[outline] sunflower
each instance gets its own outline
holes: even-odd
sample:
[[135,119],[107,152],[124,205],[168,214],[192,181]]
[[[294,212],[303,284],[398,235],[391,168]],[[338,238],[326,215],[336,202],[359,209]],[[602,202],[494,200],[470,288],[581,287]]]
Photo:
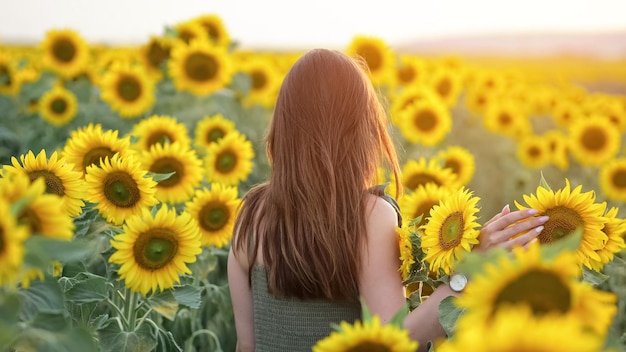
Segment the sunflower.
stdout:
[[209,95],[225,87],[231,82],[233,71],[231,60],[225,48],[213,46],[207,41],[192,41],[191,45],[176,45],[173,49],[172,56],[168,63],[169,73],[173,79],[176,89],[188,91],[196,95]]
[[469,252],[474,244],[478,243],[479,226],[476,215],[479,211],[477,204],[480,199],[471,192],[463,187],[451,194],[437,205],[433,206],[426,221],[426,224],[422,225],[423,232],[421,246],[426,255],[425,259],[429,264],[432,272],[438,272],[441,268],[447,275],[454,269],[455,263],[463,257],[464,252]]
[[112,110],[118,112],[121,117],[130,118],[136,117],[148,111],[155,104],[155,83],[149,77],[142,65],[132,65],[125,63],[116,63],[105,73],[100,83],[102,100],[110,104]]
[[150,211],[145,210],[140,214],[130,217],[123,226],[123,232],[112,239],[110,244],[117,250],[109,257],[109,262],[120,265],[118,273],[125,283],[126,287],[145,296],[150,292],[154,293],[171,288],[180,281],[180,274],[192,274],[187,265],[196,261],[196,256],[201,253],[200,234],[196,223],[190,215],[184,211],[180,214],[164,205],[153,216]]
[[15,96],[20,92],[21,88],[21,83],[18,78],[18,70],[16,66],[14,61],[10,55],[4,52],[0,51],[0,94],[11,96]]
[[483,271],[472,276],[472,280],[465,289],[464,294],[456,299],[455,304],[466,311],[467,316],[463,318],[468,326],[480,324],[489,321],[501,310],[511,307],[528,307],[535,317],[561,316],[574,318],[596,333],[605,334],[617,309],[615,294],[595,289],[589,284],[580,280],[580,271],[575,253],[567,251],[560,252],[555,258],[548,260],[542,258],[539,243],[525,248],[520,246],[512,249],[513,256],[501,255],[496,262],[486,264]]
[[149,41],[139,48],[141,61],[148,74],[156,81],[160,80],[163,76],[163,67],[165,62],[170,58],[171,50],[173,43],[166,37],[151,36]]
[[429,84],[441,99],[446,107],[450,108],[456,106],[462,87],[461,77],[458,73],[448,69],[438,68],[429,79]]
[[196,190],[192,200],[186,203],[185,208],[198,223],[202,237],[201,242],[203,246],[209,245],[221,248],[227,245],[231,238],[237,211],[241,201],[238,197],[237,188],[233,186],[229,186],[218,183],[211,183],[210,190],[205,188]]
[[86,199],[95,204],[101,215],[113,224],[119,225],[132,216],[141,214],[141,210],[159,203],[155,196],[157,183],[151,178],[146,176],[147,171],[131,156],[122,158],[117,154],[110,158],[106,158],[101,162],[100,167],[94,165],[87,167],[85,177],[87,192]]
[[76,31],[66,29],[62,30],[49,30],[46,34],[45,38],[41,43],[41,47],[43,51],[43,62],[44,66],[65,78],[73,78],[86,71],[90,60],[89,48],[85,41]]
[[452,129],[452,118],[449,110],[438,100],[422,100],[413,103],[406,107],[398,119],[397,123],[404,137],[411,143],[420,143],[427,146],[433,146],[441,142]]
[[527,307],[510,307],[499,309],[488,323],[471,321],[471,325],[465,322],[464,315],[459,318],[453,338],[437,344],[435,350],[439,352],[470,351],[477,350],[488,352],[547,351],[594,352],[601,351],[604,343],[604,337],[585,330],[578,319],[571,317],[550,316],[538,317],[533,316],[532,311]]
[[406,225],[398,229],[400,256],[401,265],[399,269],[402,276],[402,280],[405,281],[408,279],[411,269],[412,265],[415,263],[415,259],[413,255],[412,234],[410,230]]
[[208,148],[211,144],[215,143],[229,133],[236,130],[235,123],[231,120],[227,119],[221,114],[217,114],[212,116],[206,116],[196,124],[194,144],[199,147],[204,148]]
[[423,84],[425,81],[427,67],[423,59],[409,55],[401,55],[396,68],[396,84],[403,88],[407,88],[411,86]]
[[103,131],[101,124],[89,124],[70,133],[70,138],[67,139],[63,150],[62,155],[69,163],[73,165],[75,170],[79,171],[84,174],[88,166],[100,164],[102,159],[111,157],[118,152],[122,157],[130,153],[130,138],[118,138],[119,130],[111,130]]
[[599,184],[601,190],[606,197],[612,200],[622,202],[626,202],[626,158],[617,158],[610,161],[601,166],[599,170]]
[[[606,207],[606,203],[595,203],[595,193],[591,191],[583,193],[580,185],[570,191],[570,180],[566,179],[565,187],[555,192],[541,186],[537,187],[536,195],[522,195],[528,207],[539,211],[538,216],[550,216],[549,220],[543,225],[544,229],[538,237],[540,243],[552,243],[570,235],[578,228],[582,228],[584,232],[580,245],[576,252],[580,264],[584,264],[589,267],[589,260],[601,260],[595,251],[601,249],[608,239],[606,234],[601,231],[607,219],[603,217]],[[520,210],[527,209],[516,201],[514,202]]]
[[550,114],[557,126],[564,128],[568,128],[570,125],[575,123],[584,116],[580,105],[567,99],[558,99],[555,104],[553,108],[551,109]]
[[569,127],[569,149],[572,155],[581,165],[590,166],[599,166],[613,158],[619,151],[621,139],[621,133],[604,115],[595,115],[588,118],[583,118],[578,120]]
[[[17,273],[21,270],[24,254],[24,248],[23,243],[28,236],[28,231],[26,227],[18,224],[16,217],[11,213],[11,205],[4,197],[0,197],[0,286],[13,285],[17,278]],[[6,182],[6,179],[0,178],[0,184]]]
[[29,176],[31,182],[39,178],[43,178],[45,182],[45,187],[46,193],[53,194],[61,197],[61,207],[69,216],[73,217],[78,215],[82,212],[84,191],[82,181],[82,174],[74,169],[73,165],[69,164],[65,158],[59,157],[57,152],[53,152],[47,160],[45,149],[41,151],[36,157],[31,150],[25,155],[20,156],[21,163],[14,157],[11,158],[12,166],[6,165],[2,168],[3,174],[12,172],[17,173],[23,172]]
[[517,159],[525,166],[531,168],[542,168],[550,162],[550,153],[549,146],[546,139],[541,136],[530,134],[520,138],[517,142]]
[[418,187],[431,183],[452,189],[456,189],[459,187],[457,178],[454,174],[451,169],[442,167],[434,158],[428,161],[423,157],[417,160],[408,160],[404,165],[402,169],[402,184],[407,188],[414,191],[418,189]]
[[567,170],[569,167],[569,151],[567,143],[567,138],[564,133],[559,130],[553,129],[548,131],[543,134],[543,138],[548,145],[548,152],[551,163],[555,165],[562,170]]
[[614,254],[618,253],[625,249],[626,245],[623,237],[626,232],[626,220],[617,217],[618,211],[618,207],[612,207],[606,212],[605,216],[607,220],[602,230],[607,235],[608,239],[602,248],[596,251],[596,253],[601,260],[595,260],[589,257],[589,264],[590,268],[598,272],[600,272],[605,265],[614,259]]
[[153,115],[136,123],[129,134],[136,139],[133,145],[136,149],[148,151],[153,145],[179,142],[181,145],[190,146],[191,141],[189,136],[189,132],[185,124],[179,121],[175,117],[164,115]]
[[361,351],[414,352],[418,347],[418,343],[409,338],[408,331],[393,324],[381,325],[379,316],[373,316],[371,320],[363,322],[357,320],[352,325],[344,321],[341,322],[338,331],[334,331],[327,337],[318,341],[312,348],[312,352],[338,352]]
[[398,125],[405,110],[410,106],[416,102],[423,101],[434,101],[434,104],[439,106],[443,105],[438,95],[428,86],[421,84],[416,85],[404,88],[391,100],[390,113],[392,123]]
[[522,107],[509,99],[493,101],[486,110],[483,122],[486,129],[492,132],[516,139],[521,136],[529,134],[532,130],[532,127]]
[[214,44],[218,46],[228,47],[231,43],[231,39],[229,34],[223,22],[221,17],[215,14],[205,14],[192,19],[192,21],[199,24],[205,31],[208,39]]
[[17,216],[17,220],[19,224],[26,226],[31,235],[42,235],[47,237],[65,240],[71,240],[74,233],[74,224],[72,218],[66,213],[64,209],[58,206],[60,197],[55,194],[50,194],[46,193],[46,181],[42,178],[37,178],[32,182],[26,174],[22,173],[11,173],[7,181],[0,184],[0,195],[11,203],[15,203],[22,200],[26,200],[26,203]]
[[235,130],[208,147],[205,162],[209,182],[219,182],[230,185],[236,185],[241,181],[245,181],[252,171],[253,165],[253,159],[255,155],[252,143],[243,135]]
[[349,44],[346,50],[346,54],[353,57],[361,57],[365,62],[367,71],[372,81],[375,85],[382,85],[387,83],[393,79],[395,64],[395,57],[393,50],[381,39],[375,37],[356,35]]
[[153,173],[160,174],[166,174],[174,172],[170,177],[157,183],[155,196],[159,201],[174,204],[185,202],[193,195],[195,188],[199,186],[204,176],[204,172],[201,159],[197,155],[194,149],[179,142],[164,144],[154,144],[149,151],[143,151],[141,159],[141,164],[148,170]]
[[485,115],[487,110],[494,100],[495,94],[491,91],[484,89],[471,88],[466,90],[464,99],[465,103],[469,110],[475,114],[480,116]]
[[57,126],[62,126],[68,123],[76,116],[78,103],[75,95],[70,91],[60,86],[56,86],[42,96],[38,102],[38,109],[41,116],[48,122]]
[[427,183],[422,186],[417,187],[415,191],[405,195],[399,200],[399,204],[403,218],[409,221],[422,215],[421,221],[415,226],[418,228],[426,223],[426,219],[429,214],[431,209],[449,196],[452,192],[449,188],[437,185],[433,183]]
[[240,71],[249,76],[251,83],[250,90],[245,96],[243,100],[244,105],[249,106],[253,104],[258,104],[268,109],[274,106],[277,95],[281,82],[281,76],[273,61],[267,58],[257,56],[254,60],[249,60],[245,61],[241,64]]
[[435,159],[441,162],[444,168],[451,169],[454,174],[457,178],[457,183],[461,186],[465,186],[469,184],[475,172],[475,157],[469,150],[460,146],[449,146],[445,149],[441,150],[435,155]]
[[207,42],[208,40],[208,36],[204,28],[198,23],[190,20],[176,24],[175,29],[177,37],[186,45],[187,45],[194,41]]

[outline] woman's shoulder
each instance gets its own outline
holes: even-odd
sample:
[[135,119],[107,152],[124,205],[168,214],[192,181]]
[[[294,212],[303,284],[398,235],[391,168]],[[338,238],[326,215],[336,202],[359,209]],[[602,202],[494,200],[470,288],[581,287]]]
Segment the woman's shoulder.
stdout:
[[399,205],[395,198],[385,192],[385,188],[387,187],[388,183],[371,187],[369,190],[370,195],[368,202],[372,211],[371,216],[378,218],[396,218],[398,228],[402,226],[402,217]]

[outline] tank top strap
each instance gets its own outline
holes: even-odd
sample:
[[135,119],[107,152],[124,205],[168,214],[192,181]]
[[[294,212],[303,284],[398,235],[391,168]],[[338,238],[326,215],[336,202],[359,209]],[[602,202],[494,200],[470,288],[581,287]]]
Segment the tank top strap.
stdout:
[[398,221],[398,227],[402,227],[402,222],[403,220],[399,205],[395,198],[385,192],[386,187],[391,183],[387,182],[386,183],[378,185],[373,186],[369,188],[369,192],[383,199],[393,206],[396,212]]

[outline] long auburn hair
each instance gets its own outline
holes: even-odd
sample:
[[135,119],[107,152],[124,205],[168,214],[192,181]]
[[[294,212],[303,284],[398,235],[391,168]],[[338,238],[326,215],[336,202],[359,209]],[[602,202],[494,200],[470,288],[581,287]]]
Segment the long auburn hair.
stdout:
[[250,276],[261,246],[264,265],[267,270],[269,291],[277,296],[305,299],[327,299],[337,301],[350,301],[358,298],[358,279],[362,250],[366,241],[366,207],[369,188],[377,182],[377,167],[382,166],[393,171],[396,185],[399,190],[399,166],[394,145],[387,131],[387,115],[368,76],[363,62],[336,50],[316,49],[305,53],[293,66],[283,80],[266,140],[266,153],[272,169],[268,181],[252,188],[245,196],[236,222],[233,243],[234,248],[248,253]]

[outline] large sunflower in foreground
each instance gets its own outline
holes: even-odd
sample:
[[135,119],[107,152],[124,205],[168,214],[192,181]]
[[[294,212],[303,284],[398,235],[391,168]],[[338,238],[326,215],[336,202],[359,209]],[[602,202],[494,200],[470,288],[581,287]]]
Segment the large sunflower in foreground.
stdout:
[[619,151],[621,140],[621,133],[608,118],[598,115],[580,119],[569,126],[569,149],[572,155],[581,165],[592,166],[599,166],[613,158]]
[[540,136],[532,134],[522,136],[517,142],[516,157],[525,166],[529,168],[542,168],[550,162],[551,156],[547,140]]
[[203,188],[196,191],[192,200],[186,203],[185,208],[198,223],[202,236],[201,242],[203,246],[211,245],[220,248],[228,244],[231,238],[237,211],[241,201],[238,197],[237,188],[233,186],[228,186],[217,183],[212,183],[210,189]]
[[64,157],[58,157],[58,152],[53,152],[48,160],[46,156],[46,151],[42,150],[36,157],[31,150],[25,155],[20,155],[19,163],[16,157],[11,157],[12,166],[5,165],[2,170],[3,177],[10,173],[18,173],[22,172],[28,175],[30,182],[42,177],[45,181],[45,192],[61,197],[61,207],[68,215],[73,217],[78,215],[82,212],[84,191],[84,186],[82,182],[82,173],[74,170],[73,165],[69,164]]
[[62,155],[67,161],[73,165],[74,169],[84,174],[87,168],[92,165],[99,165],[104,158],[110,158],[117,154],[124,156],[130,153],[130,139],[126,137],[122,138],[118,137],[119,130],[103,130],[101,124],[90,124],[86,126],[72,131],[63,148]]
[[26,226],[31,235],[39,235],[64,240],[71,240],[74,233],[74,224],[72,219],[59,204],[60,197],[54,194],[50,194],[46,193],[46,184],[44,179],[39,178],[35,179],[32,183],[28,176],[22,173],[10,173],[5,182],[0,183],[0,196],[12,203],[16,203],[21,201],[25,201],[24,205],[17,216],[18,223]]
[[312,352],[340,352],[363,351],[410,352],[416,351],[418,347],[418,343],[409,338],[408,331],[392,324],[381,325],[379,316],[373,316],[371,320],[365,322],[355,321],[353,325],[344,321],[340,322],[339,331],[334,331],[327,337],[317,342],[312,348]]
[[176,45],[172,52],[172,56],[168,63],[169,73],[174,81],[176,89],[183,91],[188,91],[199,96],[211,94],[225,87],[231,82],[233,71],[231,60],[228,56],[229,55],[225,48],[213,46],[207,41],[201,41],[195,40],[189,45]]
[[181,203],[186,201],[193,195],[194,191],[200,184],[204,176],[204,171],[202,165],[202,161],[197,155],[195,150],[178,142],[165,144],[154,144],[149,151],[143,151],[141,158],[141,162],[144,168],[153,173],[158,174],[168,174],[174,172],[169,178],[157,182],[155,197],[162,202],[167,202],[173,204]]
[[441,100],[425,99],[413,103],[407,106],[397,118],[397,124],[406,140],[412,143],[419,143],[428,146],[434,146],[441,142],[452,129],[452,117],[449,110],[443,104]]
[[123,158],[116,154],[111,158],[104,159],[100,165],[93,165],[88,167],[85,176],[87,192],[86,200],[96,204],[96,208],[105,219],[113,224],[120,225],[131,216],[140,214],[144,209],[159,203],[154,195],[156,191],[156,182],[151,178],[146,176],[147,172],[138,161],[131,156]]
[[[601,249],[608,238],[602,230],[606,221],[604,214],[606,207],[606,203],[595,203],[595,193],[591,191],[583,193],[581,184],[572,190],[567,179],[564,188],[555,191],[539,186],[534,194],[522,196],[529,208],[539,210],[538,216],[550,216],[549,220],[543,224],[544,228],[538,237],[540,243],[549,243],[556,242],[574,233],[577,228],[583,228],[583,234],[581,242],[576,252],[580,264],[590,267],[589,260],[601,260],[595,251]],[[520,210],[527,209],[515,200],[516,205]]]
[[615,201],[626,202],[626,158],[616,158],[601,166],[599,170],[599,184],[603,195],[610,199]]
[[75,31],[67,29],[62,30],[50,30],[46,33],[45,38],[40,44],[43,54],[42,59],[44,66],[65,78],[72,78],[87,70],[89,63],[89,47],[82,37]]
[[418,228],[425,223],[431,209],[449,196],[452,191],[449,188],[437,185],[433,183],[428,183],[423,186],[418,187],[415,191],[405,195],[398,201],[404,219],[410,221],[422,215],[421,221],[415,226]]
[[155,84],[142,65],[132,65],[124,63],[116,63],[105,73],[100,82],[101,94],[101,98],[110,105],[111,109],[117,112],[121,117],[130,118],[136,117],[148,111],[155,104]]
[[[0,286],[10,285],[14,284],[17,278],[17,274],[20,270],[23,261],[24,251],[23,243],[28,236],[28,232],[25,226],[18,225],[17,220],[11,212],[11,205],[4,197],[0,197],[0,243],[2,244],[0,247]],[[6,182],[4,179],[0,178],[0,183]]]
[[626,220],[617,217],[619,209],[617,207],[613,207],[606,212],[605,216],[607,220],[602,230],[607,235],[608,239],[604,244],[604,246],[600,249],[596,250],[599,260],[589,258],[589,266],[594,270],[600,272],[604,266],[606,264],[613,260],[615,254],[620,252],[626,248],[626,245],[623,237],[626,233]]
[[137,140],[133,144],[134,148],[147,151],[155,144],[162,144],[179,142],[182,145],[189,146],[191,142],[186,125],[179,121],[175,117],[164,115],[153,115],[136,123],[129,134]]
[[367,71],[372,81],[376,85],[382,85],[393,81],[395,66],[395,56],[393,50],[380,38],[368,36],[356,35],[349,44],[346,50],[346,54],[352,57],[361,57],[365,62]]
[[195,128],[195,133],[194,144],[199,147],[206,148],[213,143],[215,143],[229,133],[236,130],[235,123],[231,120],[227,119],[221,114],[217,114],[212,116],[206,116],[198,122]]
[[427,160],[423,157],[418,160],[410,160],[405,163],[402,168],[402,184],[408,189],[413,191],[417,190],[419,186],[424,186],[429,183],[432,183],[438,186],[447,187],[453,189],[453,190],[458,188],[458,180],[451,169],[445,168],[442,166],[434,159]]
[[495,352],[517,352],[522,351],[545,352],[594,352],[601,351],[605,339],[600,335],[584,330],[580,320],[572,317],[563,317],[552,315],[541,317],[535,317],[528,307],[521,307],[512,307],[500,309],[492,318],[489,323],[472,321],[472,325],[465,324],[463,315],[459,319],[458,324],[453,338],[435,345],[436,352],[451,352],[472,351]]
[[241,181],[245,181],[252,171],[253,166],[254,150],[251,142],[243,135],[236,131],[233,131],[215,143],[209,146],[207,150],[207,155],[205,159],[205,165],[209,182],[217,182],[229,185],[236,185]]
[[454,174],[457,178],[457,183],[461,186],[467,186],[473,177],[475,172],[475,157],[469,150],[460,146],[449,146],[446,148],[441,150],[435,155],[435,159],[441,162],[444,168],[451,169]]
[[479,209],[476,205],[481,198],[475,197],[468,189],[462,188],[451,194],[431,209],[426,224],[422,226],[423,232],[421,246],[426,255],[425,259],[433,272],[437,272],[441,269],[448,275],[454,268],[455,262],[461,259],[465,253],[470,251],[473,245],[479,243],[478,238],[480,224],[476,222]]
[[576,319],[596,333],[605,335],[617,310],[615,294],[595,289],[589,284],[580,280],[580,270],[574,253],[565,251],[549,261],[541,257],[541,245],[535,244],[527,248],[514,247],[512,256],[501,255],[496,262],[486,264],[482,272],[473,276],[463,295],[456,298],[456,305],[465,310],[464,324],[470,326],[487,323],[502,309],[513,307],[528,307],[534,317],[569,316]]
[[119,264],[118,274],[128,288],[145,296],[149,293],[154,293],[171,288],[180,281],[180,274],[192,274],[187,265],[196,261],[196,256],[201,253],[200,236],[197,225],[190,215],[185,212],[177,214],[175,209],[171,209],[164,205],[153,215],[146,210],[136,216],[130,217],[123,226],[123,232],[112,239],[111,244],[116,250],[108,260],[112,263]]
[[57,126],[61,126],[65,125],[75,118],[78,109],[78,105],[76,97],[72,92],[60,86],[56,86],[42,96],[38,102],[38,111],[45,121]]

